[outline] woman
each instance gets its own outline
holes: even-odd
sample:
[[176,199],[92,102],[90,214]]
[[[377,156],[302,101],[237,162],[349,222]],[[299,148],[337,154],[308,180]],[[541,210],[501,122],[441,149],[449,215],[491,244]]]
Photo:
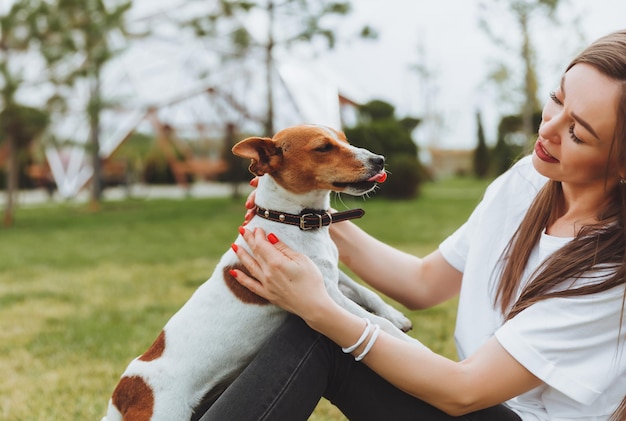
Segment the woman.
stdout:
[[370,237],[351,222],[334,225],[330,230],[343,262],[369,284],[410,308],[427,308],[459,294],[459,304],[456,334],[460,363],[368,327],[364,321],[339,307],[326,294],[318,270],[309,259],[290,250],[273,233],[242,231],[256,258],[240,247],[236,253],[255,279],[237,270],[233,274],[242,285],[299,317],[291,317],[253,362],[209,410],[202,419],[271,420],[305,420],[323,395],[352,420],[595,420],[626,420],[626,365],[624,313],[626,255],[626,30],[600,38],[572,61],[545,106],[533,154],[521,160],[487,189],[485,196],[466,223],[440,245],[438,250],[421,259],[401,252]]

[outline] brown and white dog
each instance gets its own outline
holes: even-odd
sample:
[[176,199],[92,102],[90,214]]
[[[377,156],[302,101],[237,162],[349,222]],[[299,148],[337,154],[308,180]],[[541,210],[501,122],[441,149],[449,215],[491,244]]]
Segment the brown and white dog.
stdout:
[[[349,144],[343,133],[322,126],[306,125],[288,128],[279,132],[272,138],[251,137],[234,145],[233,154],[251,159],[250,171],[260,177],[256,195],[257,214],[246,228],[262,227],[266,232],[272,232],[293,249],[309,256],[321,269],[329,294],[341,305],[358,315],[369,318],[384,330],[400,337],[409,338],[401,332],[411,328],[410,321],[399,312],[382,301],[378,295],[356,283],[338,269],[338,252],[329,235],[328,225],[332,222],[361,216],[360,210],[329,214],[331,191],[360,195],[367,193],[386,177],[383,157]],[[151,420],[155,421],[190,420],[201,403],[213,401],[250,361],[261,346],[285,318],[286,313],[243,287],[228,273],[233,268],[244,269],[230,248],[222,257],[213,274],[169,321],[150,348],[130,363],[114,391],[104,421],[128,421]],[[240,235],[235,242],[239,247],[247,247]]]

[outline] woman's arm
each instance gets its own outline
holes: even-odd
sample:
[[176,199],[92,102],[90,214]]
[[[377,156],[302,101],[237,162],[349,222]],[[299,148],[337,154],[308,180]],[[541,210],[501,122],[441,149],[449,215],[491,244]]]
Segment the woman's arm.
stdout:
[[[351,222],[342,222],[330,226],[330,234],[338,248],[341,261],[372,287],[399,302],[410,309],[421,309],[433,306],[459,294],[462,274],[454,268],[436,251],[422,259],[400,251],[381,242],[368,234]],[[255,191],[253,190],[247,199],[245,206],[247,210],[244,222],[244,226],[254,217]],[[255,188],[258,184],[258,176],[251,180],[250,185]]]
[[[540,385],[540,381],[513,358],[500,346],[496,339],[492,339],[471,357],[461,362],[454,362],[416,345],[401,340],[382,332],[363,362],[400,389],[427,402],[452,415],[459,415],[492,406]],[[237,280],[252,291],[284,309],[300,316],[313,328],[343,347],[347,347],[355,343],[364,330],[365,323],[361,318],[338,306],[329,296],[324,288],[321,274],[313,262],[305,256],[294,252],[270,234],[268,243],[264,231],[257,228],[254,233],[247,231],[243,235],[254,253],[255,259],[241,247],[235,252],[254,278],[250,277],[239,271],[232,272]],[[359,356],[368,342],[369,338],[352,353]]]
[[447,262],[440,253],[436,251],[421,259],[415,256],[402,252],[376,239],[365,232],[351,222],[342,222],[331,226],[331,236],[339,250],[340,260],[368,284],[411,309],[427,308],[442,302],[458,294],[460,289],[462,273],[458,271]]
[[[541,381],[519,363],[493,338],[469,358],[461,362],[455,362],[416,345],[381,332],[374,345],[362,361],[377,373],[403,391],[424,401],[453,416],[458,416],[499,404],[540,385]],[[326,306],[306,315],[304,319],[310,326],[343,347],[349,346],[356,341],[365,326],[363,320],[341,308],[333,302],[328,302]],[[363,350],[363,345],[352,353],[358,356]]]

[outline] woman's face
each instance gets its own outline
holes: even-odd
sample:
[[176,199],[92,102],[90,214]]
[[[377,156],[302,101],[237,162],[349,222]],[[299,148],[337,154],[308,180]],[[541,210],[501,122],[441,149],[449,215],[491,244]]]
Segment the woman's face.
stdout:
[[615,133],[618,105],[621,94],[621,85],[616,81],[602,74],[593,66],[583,63],[577,63],[565,73],[557,90],[550,94],[550,98],[543,109],[542,120],[532,158],[534,166],[542,175],[574,188],[599,188],[612,187],[620,178],[615,153],[609,154]]

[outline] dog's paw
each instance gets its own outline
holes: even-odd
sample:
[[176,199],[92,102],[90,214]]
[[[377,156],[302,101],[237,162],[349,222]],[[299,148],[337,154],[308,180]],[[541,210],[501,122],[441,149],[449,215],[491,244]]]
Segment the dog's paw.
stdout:
[[392,307],[388,307],[383,314],[378,315],[390,321],[392,324],[405,333],[412,329],[412,323],[404,314]]

